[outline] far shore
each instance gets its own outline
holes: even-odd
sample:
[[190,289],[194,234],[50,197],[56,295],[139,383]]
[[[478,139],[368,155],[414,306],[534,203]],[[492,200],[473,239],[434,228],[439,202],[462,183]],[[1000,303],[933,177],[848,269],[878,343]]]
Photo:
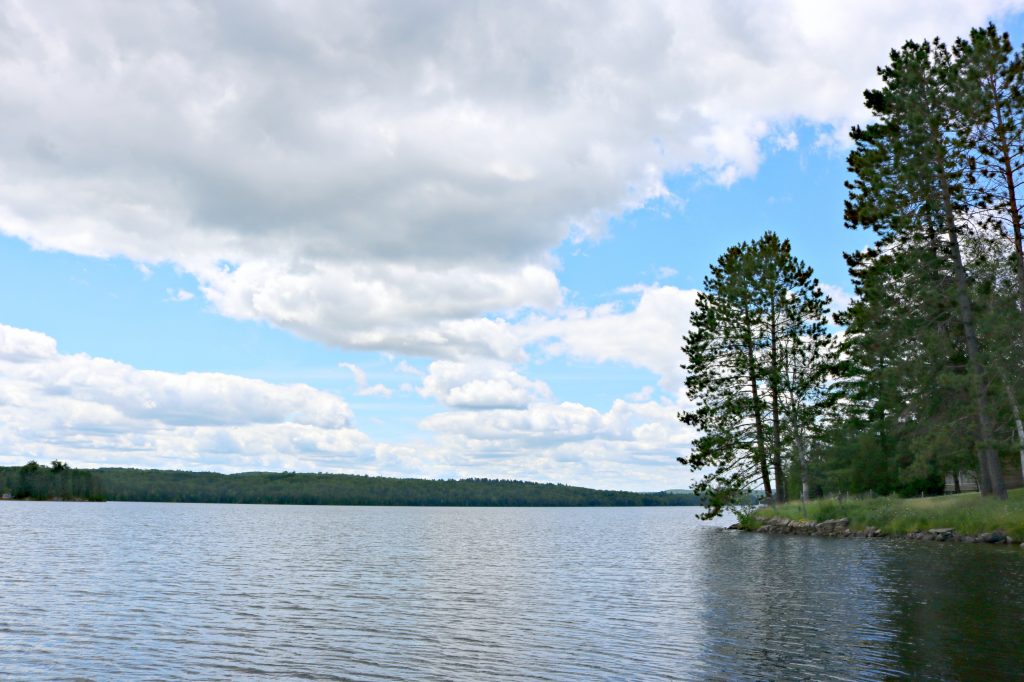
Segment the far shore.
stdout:
[[44,498],[36,498],[26,497],[20,498],[5,497],[0,498],[0,502],[103,502],[107,500],[92,500],[84,498],[64,498],[60,497]]

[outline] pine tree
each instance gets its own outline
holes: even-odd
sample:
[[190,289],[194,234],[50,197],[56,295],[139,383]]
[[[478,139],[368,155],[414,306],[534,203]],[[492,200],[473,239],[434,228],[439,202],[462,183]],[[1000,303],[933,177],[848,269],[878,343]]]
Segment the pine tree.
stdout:
[[848,227],[873,229],[879,237],[873,253],[882,255],[891,250],[915,258],[922,275],[916,279],[934,287],[934,298],[952,303],[966,352],[971,397],[977,429],[977,449],[983,492],[1006,497],[994,443],[995,437],[986,362],[978,334],[975,296],[962,249],[971,204],[968,195],[971,162],[957,127],[959,96],[957,67],[947,47],[936,40],[932,43],[907,42],[901,49],[892,51],[890,65],[879,69],[884,87],[865,92],[865,102],[879,122],[852,131],[855,147],[848,160],[856,179],[848,184],[850,194],[845,213]]
[[972,29],[969,40],[958,39],[953,48],[957,71],[954,85],[957,133],[968,154],[968,185],[976,220],[998,234],[1006,235],[1013,245],[1012,257],[1015,269],[1018,307],[1024,313],[1024,241],[1020,189],[1024,164],[1024,60],[1019,53],[1014,53],[1008,34],[998,32],[993,24],[981,29]]
[[712,267],[697,298],[695,309],[691,316],[691,330],[684,338],[684,347],[687,394],[697,409],[679,415],[680,420],[699,429],[702,435],[693,442],[690,456],[677,459],[695,471],[710,469],[692,488],[705,500],[706,518],[718,516],[724,508],[737,503],[757,481],[761,484],[765,498],[772,498],[772,486],[769,473],[761,371],[756,362],[758,343],[756,326],[757,312],[748,274],[752,264],[749,246],[745,243],[727,250]]
[[[828,298],[823,294],[811,268],[792,256],[789,242],[768,231],[760,240],[731,247],[713,267],[698,298],[683,348],[688,359],[686,387],[697,409],[678,416],[681,420],[700,429],[703,435],[694,441],[690,456],[678,460],[705,475],[693,488],[705,498],[710,518],[742,498],[755,483],[760,483],[766,498],[773,498],[771,476],[774,472],[774,500],[786,500],[786,461],[806,465],[808,437],[822,405],[818,397],[828,377],[827,351],[830,339],[826,329]],[[796,456],[785,456],[793,448],[801,450]]]

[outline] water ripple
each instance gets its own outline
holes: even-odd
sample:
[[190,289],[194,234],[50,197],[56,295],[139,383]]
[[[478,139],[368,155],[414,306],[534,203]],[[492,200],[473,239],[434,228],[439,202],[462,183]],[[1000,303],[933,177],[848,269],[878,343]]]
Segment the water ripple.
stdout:
[[313,507],[144,504],[2,503],[0,529],[8,542],[0,558],[0,678],[83,680],[269,679],[282,680],[636,680],[715,679],[740,680],[997,679],[1017,674],[1023,665],[1024,551],[975,546],[763,536],[726,532],[694,520],[692,509],[504,509]]

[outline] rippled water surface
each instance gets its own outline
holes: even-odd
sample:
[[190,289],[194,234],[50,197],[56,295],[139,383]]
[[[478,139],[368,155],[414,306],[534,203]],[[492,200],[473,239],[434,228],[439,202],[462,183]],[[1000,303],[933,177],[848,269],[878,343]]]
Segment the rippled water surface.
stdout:
[[289,679],[344,680],[667,679],[1018,679],[1024,676],[1024,549],[881,540],[836,540],[727,532],[695,520],[693,508],[510,509],[251,506],[132,503],[4,503],[0,504],[0,679]]

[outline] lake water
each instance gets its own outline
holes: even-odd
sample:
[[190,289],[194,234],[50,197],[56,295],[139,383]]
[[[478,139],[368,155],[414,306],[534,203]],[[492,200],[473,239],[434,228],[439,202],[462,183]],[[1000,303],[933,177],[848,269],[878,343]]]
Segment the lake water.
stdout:
[[221,680],[225,679],[406,680],[879,679],[897,677],[944,679],[1024,679],[1024,549],[1009,547],[772,536],[731,532],[694,520],[694,508],[597,508],[575,509],[243,506],[135,503],[4,503],[0,504],[0,679]]

